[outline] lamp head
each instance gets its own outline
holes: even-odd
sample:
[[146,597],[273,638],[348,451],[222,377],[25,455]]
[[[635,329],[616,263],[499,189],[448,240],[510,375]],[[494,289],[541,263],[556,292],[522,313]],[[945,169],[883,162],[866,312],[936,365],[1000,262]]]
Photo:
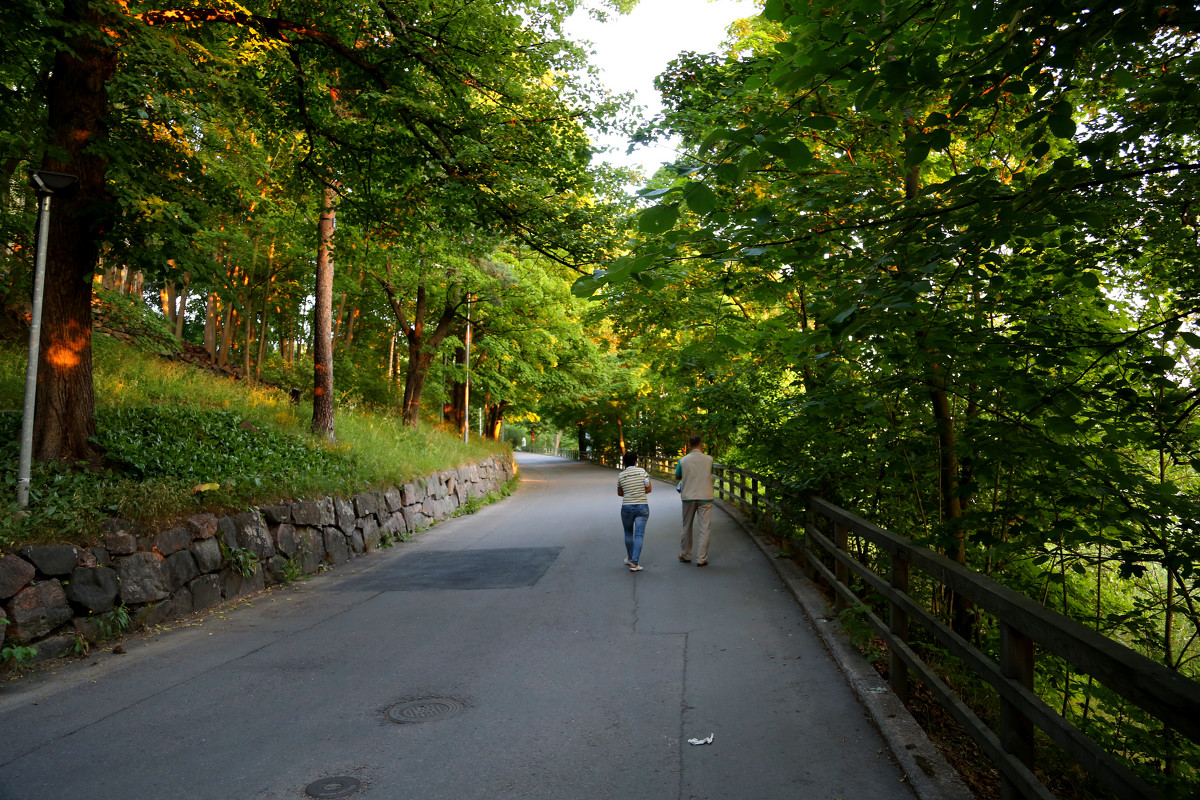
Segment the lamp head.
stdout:
[[43,170],[33,170],[30,174],[30,185],[38,195],[62,195],[70,193],[77,185],[77,177],[73,175]]

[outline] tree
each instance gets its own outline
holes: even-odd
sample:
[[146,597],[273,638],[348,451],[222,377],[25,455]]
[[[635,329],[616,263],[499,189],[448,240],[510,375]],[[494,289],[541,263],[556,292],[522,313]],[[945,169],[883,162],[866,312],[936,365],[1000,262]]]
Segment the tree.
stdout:
[[[500,228],[561,260],[588,259],[588,241],[556,234],[603,216],[575,191],[590,180],[580,169],[591,152],[581,127],[590,114],[605,115],[611,106],[588,106],[586,92],[575,97],[566,80],[582,54],[557,36],[558,25],[574,4],[523,3],[520,15],[498,7],[459,2],[430,7],[415,3],[355,6],[353,13],[294,6],[287,17],[257,7],[167,8],[72,0],[60,6],[32,4],[30,19],[44,20],[40,30],[21,29],[30,75],[46,70],[45,52],[54,59],[44,98],[52,132],[41,166],[81,176],[79,195],[59,208],[48,263],[48,304],[45,317],[37,453],[45,461],[99,457],[88,442],[93,427],[90,376],[88,283],[101,242],[118,249],[128,246],[96,210],[108,209],[109,170],[138,172],[127,160],[132,142],[107,136],[111,93],[120,119],[181,110],[196,117],[221,116],[222,96],[254,105],[265,122],[303,133],[309,150],[298,166],[314,179],[340,183],[344,201],[351,196],[384,216],[397,214],[394,203],[413,187],[438,186],[438,214]],[[164,90],[150,110],[128,65],[150,52],[160,58],[153,76]],[[388,181],[381,181],[378,159],[387,153]],[[56,39],[49,31],[69,30],[69,39]],[[17,71],[15,60],[5,60],[5,74]]]
[[[458,266],[447,269],[435,263],[427,253],[421,255],[416,269],[405,271],[415,278],[414,300],[409,311],[399,288],[392,280],[393,266],[390,259],[384,262],[384,276],[377,276],[377,280],[386,294],[407,347],[408,354],[401,416],[411,427],[417,427],[420,419],[421,401],[426,379],[435,354],[442,343],[456,328],[461,311],[467,304],[469,293],[463,291],[462,272],[469,268],[460,260],[442,256],[443,260],[457,262]],[[437,308],[432,331],[427,331],[431,273],[441,273],[447,281],[439,290],[441,298]]]
[[76,175],[78,191],[54,204],[46,260],[46,286],[39,357],[33,457],[41,461],[66,459],[96,462],[100,458],[91,440],[96,435],[91,365],[91,276],[97,264],[99,232],[106,224],[102,210],[108,198],[104,157],[95,146],[106,134],[108,107],[106,85],[116,70],[117,52],[102,28],[106,21],[100,9],[84,0],[67,0],[62,7],[62,22],[71,35],[58,46],[46,85],[49,139],[41,165],[42,169]]
[[[1191,7],[933,3],[815,5],[771,0],[732,51],[751,50],[747,58],[685,55],[659,80],[669,107],[659,129],[683,136],[687,155],[645,192],[638,247],[574,286],[581,297],[595,293],[629,322],[627,336],[654,334],[681,364],[690,342],[697,344],[695,366],[714,382],[704,397],[734,445],[733,456],[769,467],[787,483],[869,511],[873,519],[923,539],[1072,613],[1082,613],[1067,591],[1076,573],[1162,576],[1145,616],[1116,634],[1145,640],[1135,629],[1143,623],[1159,631],[1153,652],[1177,666],[1193,656],[1198,621],[1183,595],[1200,562],[1186,520],[1196,517],[1195,325],[1197,235],[1191,199],[1197,187],[1195,74],[1200,20]],[[691,318],[712,319],[726,301],[734,307],[710,336],[655,334],[667,303],[707,309]],[[774,369],[765,385],[739,365],[762,355]],[[961,632],[981,634],[960,604],[952,615]],[[1091,624],[1110,624],[1092,607]],[[755,419],[753,437],[737,420]]]
[[322,190],[322,208],[318,226],[318,247],[314,315],[314,394],[312,428],[313,433],[333,441],[335,433],[333,393],[333,358],[332,303],[333,283],[332,244],[335,215],[334,202],[335,190],[331,185]]

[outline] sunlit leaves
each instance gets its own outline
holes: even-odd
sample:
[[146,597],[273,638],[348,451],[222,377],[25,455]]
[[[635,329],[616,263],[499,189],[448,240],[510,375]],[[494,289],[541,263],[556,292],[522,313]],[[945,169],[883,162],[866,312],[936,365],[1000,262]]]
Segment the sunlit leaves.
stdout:
[[654,206],[642,212],[638,219],[638,230],[648,234],[661,234],[673,228],[679,217],[679,209],[677,204]]
[[685,190],[684,197],[689,208],[694,212],[700,214],[706,214],[714,210],[717,205],[717,197],[713,190],[705,184],[700,182],[694,182]]

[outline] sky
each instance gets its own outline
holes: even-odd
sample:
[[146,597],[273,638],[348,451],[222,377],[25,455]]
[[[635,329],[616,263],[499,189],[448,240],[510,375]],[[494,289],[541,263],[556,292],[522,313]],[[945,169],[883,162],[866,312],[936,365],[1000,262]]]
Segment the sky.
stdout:
[[[655,113],[662,108],[658,94],[653,87],[654,79],[680,51],[693,51],[701,53],[717,52],[730,23],[737,19],[755,15],[758,11],[753,0],[642,0],[629,15],[611,15],[609,21],[602,24],[578,14],[568,21],[567,32],[574,40],[589,40],[595,53],[592,60],[602,70],[602,81],[615,93],[634,92],[637,103]],[[631,156],[625,156],[627,144],[624,140],[597,138],[598,143],[615,147],[606,157],[611,163],[623,166],[640,166],[647,178],[665,161],[673,160],[673,147],[664,145],[652,148],[641,148]]]

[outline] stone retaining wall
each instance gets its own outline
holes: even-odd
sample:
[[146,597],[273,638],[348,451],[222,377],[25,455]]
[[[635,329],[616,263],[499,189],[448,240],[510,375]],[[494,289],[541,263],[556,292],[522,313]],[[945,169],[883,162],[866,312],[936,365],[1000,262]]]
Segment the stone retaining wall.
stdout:
[[[181,525],[156,532],[121,519],[104,522],[104,545],[86,548],[69,545],[30,546],[0,557],[0,600],[8,624],[0,623],[0,641],[37,647],[37,661],[74,653],[79,636],[92,643],[104,639],[103,615],[124,604],[134,628],[161,623],[285,581],[286,568],[309,574],[378,548],[382,543],[422,529],[455,513],[464,503],[498,489],[516,474],[511,456],[495,456],[480,464],[437,473],[401,486],[365,492],[348,499],[334,498],[262,507],[251,511],[220,517],[202,512],[189,518]],[[246,578],[225,556],[247,560],[250,552],[258,558],[252,575]]]

